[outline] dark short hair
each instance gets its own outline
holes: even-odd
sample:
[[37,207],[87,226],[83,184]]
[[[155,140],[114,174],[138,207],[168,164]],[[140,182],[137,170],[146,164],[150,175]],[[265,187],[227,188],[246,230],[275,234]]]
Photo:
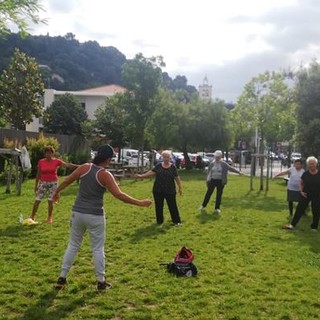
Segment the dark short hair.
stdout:
[[54,147],[50,146],[46,146],[44,149],[45,154],[47,152],[49,152],[54,153],[55,151]]
[[294,160],[294,163],[298,163],[298,162],[302,164],[303,164],[303,160],[301,158],[299,159]]
[[114,152],[113,148],[110,145],[106,144],[108,145],[103,145],[99,147],[95,156],[93,160],[91,161],[95,164],[98,164],[107,160],[107,159],[111,159],[113,156]]

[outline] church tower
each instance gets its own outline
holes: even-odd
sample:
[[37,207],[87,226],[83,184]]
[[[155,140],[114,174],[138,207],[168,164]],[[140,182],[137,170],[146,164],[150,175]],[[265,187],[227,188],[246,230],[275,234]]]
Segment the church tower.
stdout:
[[199,95],[200,99],[204,100],[209,101],[212,99],[212,86],[208,84],[208,80],[206,75],[205,77],[202,85],[199,85]]

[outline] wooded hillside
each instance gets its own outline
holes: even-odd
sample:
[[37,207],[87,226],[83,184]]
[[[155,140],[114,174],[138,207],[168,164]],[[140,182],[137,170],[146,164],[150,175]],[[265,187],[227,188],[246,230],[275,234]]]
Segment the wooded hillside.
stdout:
[[[60,36],[55,37],[45,36],[30,36],[23,38],[18,34],[13,33],[0,39],[0,72],[8,66],[14,50],[16,48],[35,58],[41,67],[44,82],[46,88],[52,88],[58,90],[80,90],[93,87],[111,84],[117,84],[122,85],[121,74],[122,66],[127,60],[125,55],[116,48],[111,46],[106,47],[100,46],[98,42],[94,41],[89,41],[82,43],[75,39],[75,35],[71,33],[67,33],[64,37]],[[172,90],[183,89],[191,93],[196,91],[195,87],[188,85],[186,77],[180,75],[173,79],[166,73],[164,73],[164,86]]]

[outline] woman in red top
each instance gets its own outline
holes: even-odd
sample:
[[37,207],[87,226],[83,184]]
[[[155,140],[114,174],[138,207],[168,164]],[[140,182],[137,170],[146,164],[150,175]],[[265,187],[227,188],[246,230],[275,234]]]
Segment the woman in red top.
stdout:
[[47,222],[52,224],[53,220],[52,213],[53,215],[53,203],[52,196],[54,191],[58,185],[58,176],[57,172],[59,167],[65,167],[74,169],[79,166],[74,164],[65,162],[60,159],[54,157],[55,150],[52,146],[48,146],[44,148],[45,158],[39,160],[38,165],[37,173],[35,183],[35,188],[36,200],[35,200],[30,218],[34,220],[40,203],[44,196],[48,193],[48,215]]

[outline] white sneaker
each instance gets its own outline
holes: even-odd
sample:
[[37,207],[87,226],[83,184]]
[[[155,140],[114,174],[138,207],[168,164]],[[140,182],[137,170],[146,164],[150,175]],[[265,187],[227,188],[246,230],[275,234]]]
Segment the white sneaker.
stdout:
[[201,205],[198,210],[201,211],[205,209],[206,208],[202,205]]
[[221,210],[220,209],[216,209],[215,208],[214,213],[221,213]]

